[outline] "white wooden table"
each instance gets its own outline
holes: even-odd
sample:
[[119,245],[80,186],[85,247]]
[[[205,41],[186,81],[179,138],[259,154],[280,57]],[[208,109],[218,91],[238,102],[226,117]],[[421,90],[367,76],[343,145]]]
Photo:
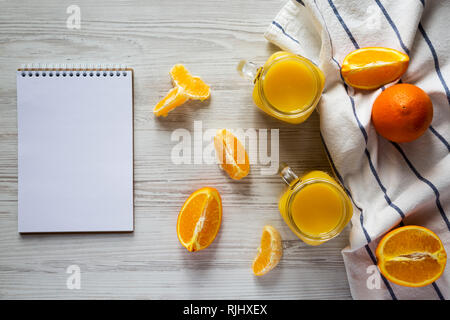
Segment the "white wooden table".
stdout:
[[[240,182],[233,182],[214,165],[174,165],[169,155],[175,143],[170,140],[171,133],[178,128],[193,130],[193,120],[201,120],[204,128],[263,128],[280,130],[280,159],[287,162],[300,174],[312,169],[330,170],[320,139],[318,115],[314,114],[306,123],[297,126],[285,124],[266,116],[252,105],[250,84],[237,75],[236,66],[240,59],[250,57],[262,63],[277,48],[264,40],[263,33],[285,1],[234,0],[230,1],[205,0],[185,1],[73,1],[45,0],[39,1],[0,1],[0,197],[0,298],[66,298],[221,299],[269,299],[351,298],[340,250],[348,243],[348,228],[337,238],[319,247],[311,247],[298,240],[283,222],[276,205],[284,186],[278,176],[262,176],[256,164],[249,176]],[[135,69],[135,157],[135,232],[128,234],[19,235],[17,231],[17,143],[15,71],[21,63],[123,63]],[[186,197],[194,190],[205,185],[216,187],[221,192],[224,208],[222,227],[216,240],[208,249],[191,255],[178,242],[175,229],[178,212]],[[151,111],[154,105],[171,87],[168,72],[174,63],[183,63],[195,74],[200,75],[212,88],[212,98],[208,104],[190,103],[173,112],[166,119],[155,119]],[[283,239],[284,254],[280,265],[265,277],[257,278],[252,275],[250,267],[265,224],[271,224],[279,230]],[[66,29],[66,9],[71,3],[81,7],[81,30]],[[74,264],[81,268],[81,290],[69,290],[66,286],[66,267]]]

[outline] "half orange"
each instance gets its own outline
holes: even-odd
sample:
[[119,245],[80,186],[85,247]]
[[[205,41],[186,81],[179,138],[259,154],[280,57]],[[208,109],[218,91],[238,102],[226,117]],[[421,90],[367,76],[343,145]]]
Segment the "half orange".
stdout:
[[354,51],[348,54],[344,59],[341,69],[341,73],[346,83],[353,87],[363,89],[376,89],[401,77],[406,72],[409,62],[409,56],[401,52],[394,49],[381,47],[366,47]]
[[209,187],[198,189],[198,190],[191,194],[182,207],[178,216],[177,225],[177,235],[180,242],[189,252],[198,251],[206,248],[213,242],[220,228],[222,215],[222,204],[220,194],[216,189]]
[[431,284],[441,276],[445,268],[447,257],[444,247],[438,236],[429,229],[419,226],[409,225],[392,230],[383,237],[379,243],[376,252],[379,270],[388,280],[396,284],[409,287],[422,287]]

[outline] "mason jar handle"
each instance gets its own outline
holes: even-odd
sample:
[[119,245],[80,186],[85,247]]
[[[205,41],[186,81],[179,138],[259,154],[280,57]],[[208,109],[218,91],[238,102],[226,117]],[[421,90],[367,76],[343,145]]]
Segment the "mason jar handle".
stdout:
[[285,182],[287,184],[290,186],[299,179],[298,178],[298,177],[294,172],[286,163],[282,162],[279,167],[279,171],[278,172],[279,174]]
[[252,62],[250,62],[246,60],[241,60],[238,65],[237,68],[238,71],[242,77],[247,79],[251,81],[255,81],[254,80],[258,74],[261,68],[256,64]]

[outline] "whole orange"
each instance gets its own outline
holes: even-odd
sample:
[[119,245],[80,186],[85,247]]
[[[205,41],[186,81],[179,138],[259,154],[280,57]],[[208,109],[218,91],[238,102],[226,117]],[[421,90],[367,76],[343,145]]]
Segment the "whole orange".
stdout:
[[421,89],[415,85],[402,83],[390,87],[383,91],[376,99],[373,105],[372,112],[372,121],[376,130],[380,135],[389,140],[395,142],[409,142],[414,140],[421,136],[427,129],[432,122],[433,114],[433,106],[430,97]]

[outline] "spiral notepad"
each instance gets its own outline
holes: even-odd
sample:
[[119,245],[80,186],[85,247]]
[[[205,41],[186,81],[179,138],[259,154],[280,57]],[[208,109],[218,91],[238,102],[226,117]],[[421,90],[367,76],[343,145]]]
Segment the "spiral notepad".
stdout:
[[97,68],[22,68],[17,71],[18,156],[18,230],[22,233],[49,232],[100,232],[133,231],[134,227],[133,208],[133,73],[132,69],[112,68],[105,69]]

